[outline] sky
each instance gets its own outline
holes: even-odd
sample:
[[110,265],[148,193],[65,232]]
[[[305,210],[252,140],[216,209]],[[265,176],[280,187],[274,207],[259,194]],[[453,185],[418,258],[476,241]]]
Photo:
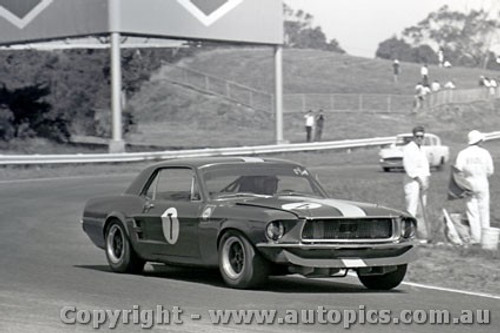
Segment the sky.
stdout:
[[452,9],[467,12],[471,9],[483,8],[487,10],[499,10],[500,0],[283,0],[295,10],[301,9],[313,16],[313,26],[320,26],[328,40],[336,39],[340,45],[348,54],[363,57],[374,58],[379,43],[395,35],[399,36],[406,27],[414,26],[427,17],[429,13],[434,12],[446,4]]

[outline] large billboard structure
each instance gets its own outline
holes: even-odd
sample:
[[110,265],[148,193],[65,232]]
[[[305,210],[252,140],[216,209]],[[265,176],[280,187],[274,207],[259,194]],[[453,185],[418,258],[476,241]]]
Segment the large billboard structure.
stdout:
[[269,45],[274,47],[275,67],[275,85],[276,139],[277,143],[283,142],[282,117],[282,53],[281,46],[283,39],[282,0],[277,0],[0,0],[0,45],[11,45],[96,35],[110,36],[111,46],[112,97],[111,102],[113,124],[110,151],[124,151],[121,129],[121,87],[120,36],[142,36],[186,40],[201,40]]

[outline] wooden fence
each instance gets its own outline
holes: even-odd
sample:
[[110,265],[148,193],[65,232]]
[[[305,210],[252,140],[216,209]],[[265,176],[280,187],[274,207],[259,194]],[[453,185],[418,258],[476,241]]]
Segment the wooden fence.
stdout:
[[[283,105],[284,113],[295,113],[322,109],[326,112],[363,112],[386,113],[406,113],[413,110],[415,99],[414,95],[360,94],[334,93],[330,94],[283,94]],[[274,108],[274,95],[234,82],[194,70],[169,64],[165,64],[168,68],[164,81],[182,85],[206,93],[216,95],[260,111],[272,112]],[[423,107],[429,109],[446,104],[458,104],[500,98],[499,89],[491,91],[485,87],[475,89],[455,89],[443,90],[429,94],[424,102]]]

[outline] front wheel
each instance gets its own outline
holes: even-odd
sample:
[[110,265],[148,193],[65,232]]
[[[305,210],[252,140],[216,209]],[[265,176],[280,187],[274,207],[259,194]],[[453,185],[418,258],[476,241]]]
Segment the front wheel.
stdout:
[[442,171],[444,167],[445,163],[444,157],[443,156],[440,160],[439,164],[436,166],[436,170],[438,171]]
[[268,264],[254,248],[247,239],[237,232],[229,231],[220,239],[219,254],[219,268],[222,276],[225,283],[231,287],[241,289],[252,288],[262,283],[267,279],[268,273]]
[[407,264],[396,266],[396,270],[390,272],[382,275],[361,275],[360,276],[358,272],[358,278],[364,286],[369,289],[378,290],[389,290],[394,288],[398,286],[403,280],[405,276],[407,269]]
[[108,263],[111,269],[116,272],[127,273],[140,273],[144,269],[145,261],[139,258],[131,246],[129,239],[121,223],[113,221],[107,229],[106,236],[106,255]]

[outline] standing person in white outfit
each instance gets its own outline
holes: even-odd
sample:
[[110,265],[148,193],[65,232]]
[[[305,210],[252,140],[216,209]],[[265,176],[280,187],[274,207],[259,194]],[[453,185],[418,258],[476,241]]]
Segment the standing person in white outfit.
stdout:
[[466,212],[471,230],[471,243],[481,243],[481,228],[490,228],[490,212],[489,185],[488,178],[494,173],[494,168],[492,158],[489,152],[480,146],[484,139],[484,135],[476,129],[468,133],[468,147],[459,152],[456,161],[456,167],[463,175],[470,185],[473,192],[466,200]]
[[425,213],[427,197],[427,193],[429,185],[430,171],[429,163],[425,153],[421,146],[424,139],[425,130],[423,126],[418,126],[413,129],[413,141],[404,146],[403,151],[403,164],[405,172],[404,189],[405,194],[406,208],[409,213],[417,219],[417,236],[423,244],[428,242],[428,232],[425,219]]
[[311,142],[313,129],[315,121],[315,118],[313,113],[310,109],[306,115],[304,115],[305,121],[306,136],[306,140],[307,142]]

